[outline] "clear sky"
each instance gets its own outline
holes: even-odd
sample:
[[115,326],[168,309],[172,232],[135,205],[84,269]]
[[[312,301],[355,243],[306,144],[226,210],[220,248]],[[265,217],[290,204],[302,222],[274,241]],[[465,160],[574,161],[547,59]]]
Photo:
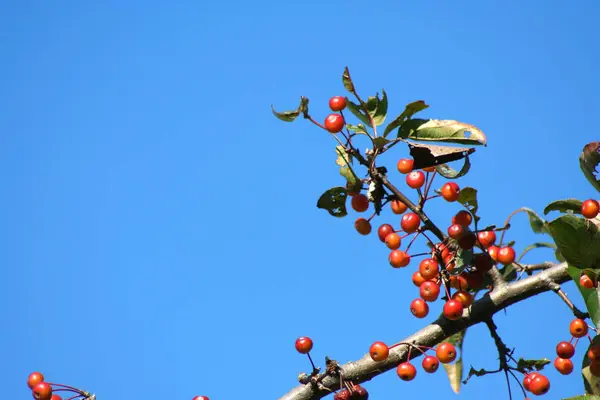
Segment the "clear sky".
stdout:
[[[598,196],[579,171],[577,158],[584,144],[599,138],[596,120],[600,106],[600,60],[596,28],[600,7],[596,1],[320,1],[291,2],[273,1],[5,1],[0,4],[0,183],[2,264],[0,367],[3,399],[28,399],[27,373],[40,369],[49,379],[98,393],[98,399],[189,399],[200,393],[216,399],[275,399],[296,385],[296,376],[310,366],[292,347],[297,336],[308,335],[315,339],[314,358],[322,365],[325,354],[341,362],[361,358],[375,339],[394,343],[426,324],[410,316],[408,306],[417,293],[409,278],[413,269],[393,270],[387,263],[387,252],[374,236],[361,238],[353,229],[354,216],[337,220],[314,206],[323,190],[343,183],[334,163],[333,140],[304,120],[287,125],[271,116],[270,103],[281,109],[295,108],[301,94],[310,97],[312,114],[324,119],[330,95],[345,95],[340,76],[347,64],[364,97],[386,88],[392,118],[410,101],[422,99],[432,106],[422,116],[474,123],[488,135],[489,146],[473,155],[473,171],[458,183],[479,188],[483,223],[500,225],[512,210],[525,205],[540,211],[552,199]],[[556,342],[568,339],[569,310],[550,293],[496,316],[503,340],[525,358],[554,358]],[[419,374],[414,382],[401,382],[393,371],[365,385],[375,400],[407,398],[455,398],[442,370],[430,377]],[[482,326],[469,331],[465,346],[465,364],[494,369],[498,361],[492,340]],[[462,391],[460,399],[507,398],[503,376],[473,379]],[[579,373],[564,378],[550,368],[551,400],[584,392]],[[525,216],[519,216],[507,238],[516,240],[519,253],[531,241],[548,239],[530,234]],[[429,209],[430,216],[444,225],[459,206],[438,203]],[[539,251],[524,261],[551,260],[550,252]],[[398,145],[389,163],[408,154]],[[564,289],[582,305],[572,284]],[[376,223],[398,221],[388,213]]]

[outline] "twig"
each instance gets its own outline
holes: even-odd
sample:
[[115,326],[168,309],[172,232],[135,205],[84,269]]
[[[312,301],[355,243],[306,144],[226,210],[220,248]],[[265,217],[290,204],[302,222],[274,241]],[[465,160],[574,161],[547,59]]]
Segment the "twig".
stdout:
[[572,311],[576,318],[584,319],[589,318],[589,314],[581,311],[576,307],[562,290],[559,284],[553,283],[551,286],[552,290],[559,296]]

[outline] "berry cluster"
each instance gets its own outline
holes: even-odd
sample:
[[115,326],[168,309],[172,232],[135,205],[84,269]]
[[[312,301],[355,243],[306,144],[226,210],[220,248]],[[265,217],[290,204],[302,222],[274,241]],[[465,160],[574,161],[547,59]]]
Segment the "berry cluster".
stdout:
[[28,387],[32,390],[32,395],[35,400],[62,400],[61,396],[55,393],[56,392],[74,393],[76,395],[68,397],[70,400],[79,399],[86,400],[92,398],[91,394],[73,387],[61,384],[46,382],[43,374],[39,372],[34,372],[29,375],[27,382]]
[[[592,341],[588,333],[589,329],[587,324],[584,320],[577,318],[570,323],[569,330],[572,337],[569,341],[562,341],[558,343],[556,349],[557,357],[554,362],[554,366],[558,372],[564,375],[568,375],[572,373],[574,368],[573,362],[571,360],[575,353],[576,347],[580,338],[587,336]],[[589,349],[587,355],[590,362],[590,371],[592,375],[600,377],[600,347],[593,345]]]

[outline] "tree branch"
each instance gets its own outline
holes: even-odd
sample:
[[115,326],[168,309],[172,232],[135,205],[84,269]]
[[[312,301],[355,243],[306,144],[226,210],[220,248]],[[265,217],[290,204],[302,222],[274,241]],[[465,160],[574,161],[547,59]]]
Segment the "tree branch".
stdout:
[[[567,263],[562,263],[530,277],[496,288],[479,300],[473,303],[468,312],[461,318],[453,322],[442,317],[426,327],[402,341],[412,343],[419,346],[433,347],[452,335],[470,326],[489,320],[495,313],[520,301],[544,292],[552,290],[555,285],[565,282],[571,279],[567,272]],[[357,361],[347,363],[341,366],[344,375],[344,379],[359,383],[369,380],[376,376],[394,368],[400,363],[406,361],[407,355],[407,346],[399,346],[390,350],[390,354],[387,360],[380,362],[373,362],[368,353]],[[339,386],[339,378],[332,376],[328,376],[321,380],[322,388],[310,384],[297,386],[278,400],[309,400],[320,399],[330,394],[330,390],[336,390]],[[411,358],[415,358],[418,354],[414,352]]]

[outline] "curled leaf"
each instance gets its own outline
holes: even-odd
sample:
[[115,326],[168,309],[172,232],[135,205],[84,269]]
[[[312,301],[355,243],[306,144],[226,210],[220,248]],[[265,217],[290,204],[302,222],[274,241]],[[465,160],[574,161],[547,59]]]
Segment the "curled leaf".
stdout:
[[452,389],[457,395],[460,391],[461,384],[463,373],[463,346],[464,338],[466,334],[466,328],[448,338],[446,341],[454,345],[458,352],[458,356],[455,363],[451,364],[442,364],[446,371]]
[[429,107],[423,100],[419,100],[411,103],[405,106],[405,110],[395,119],[391,123],[387,125],[382,136],[386,137],[395,129],[402,125],[405,121],[409,119],[415,114]]
[[549,227],[550,233],[562,256],[570,265],[580,269],[588,268],[593,269],[600,264],[600,232],[598,227],[589,221],[575,215],[565,214],[549,223]]
[[562,200],[555,201],[547,205],[544,210],[544,214],[546,215],[552,211],[567,212],[571,212],[581,214],[581,207],[583,202],[577,199],[566,199]]
[[342,187],[335,187],[328,190],[321,195],[317,203],[318,208],[327,210],[330,215],[337,217],[343,217],[347,215],[346,204],[347,192],[346,188]]
[[453,120],[440,120],[412,119],[403,123],[398,130],[398,138],[426,141],[432,141],[478,145],[486,145],[486,138],[483,132],[473,125],[467,124]]
[[342,81],[344,86],[350,93],[354,93],[355,91],[354,85],[350,76],[349,70],[348,67],[345,67],[342,77]]
[[534,233],[549,233],[547,222],[543,219],[534,211],[526,207],[522,207],[520,210],[525,212],[528,216],[531,227]]
[[302,113],[308,113],[308,108],[309,98],[302,96],[301,101],[299,107],[295,110],[281,112],[277,112],[271,104],[272,113],[279,119],[285,122],[292,122]]
[[585,176],[592,185],[600,192],[600,173],[597,169],[600,164],[600,142],[593,142],[588,144],[584,147],[582,152],[579,158],[580,164],[581,169]]
[[477,190],[471,187],[465,187],[460,190],[459,197],[457,201],[465,207],[473,216],[475,221],[478,222],[481,218],[477,215],[478,207],[477,194]]
[[534,370],[539,371],[543,369],[546,365],[550,364],[550,360],[545,358],[541,359],[533,360],[528,360],[521,358],[517,362],[517,369],[521,371],[532,371]]

